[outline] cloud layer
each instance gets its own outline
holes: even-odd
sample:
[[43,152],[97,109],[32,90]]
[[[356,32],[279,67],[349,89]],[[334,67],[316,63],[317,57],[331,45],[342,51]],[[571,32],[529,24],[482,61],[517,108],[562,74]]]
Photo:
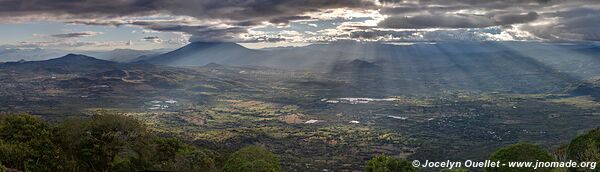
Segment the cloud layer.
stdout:
[[[160,32],[173,32],[191,35],[189,41],[275,42],[279,41],[296,42],[318,42],[350,39],[376,41],[420,41],[454,39],[465,40],[501,40],[596,41],[600,40],[600,6],[593,0],[116,0],[112,1],[100,0],[0,0],[0,22],[56,21],[74,24],[90,25],[133,26]],[[50,36],[57,38],[74,38],[97,35],[97,33],[58,33]],[[146,39],[142,40],[157,42],[159,38]],[[282,35],[282,31],[294,31]]]

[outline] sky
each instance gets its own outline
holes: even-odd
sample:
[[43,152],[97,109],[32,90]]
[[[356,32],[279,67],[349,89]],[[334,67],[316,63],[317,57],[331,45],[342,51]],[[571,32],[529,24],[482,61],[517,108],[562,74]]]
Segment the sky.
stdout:
[[135,49],[155,49],[180,47],[190,42],[200,41],[211,42],[235,42],[253,48],[259,48],[275,46],[296,46],[337,41],[362,41],[396,43],[400,42],[443,41],[538,41],[559,42],[600,41],[600,3],[596,0],[0,0],[0,46],[12,48],[41,48],[87,50],[108,50],[120,48]]

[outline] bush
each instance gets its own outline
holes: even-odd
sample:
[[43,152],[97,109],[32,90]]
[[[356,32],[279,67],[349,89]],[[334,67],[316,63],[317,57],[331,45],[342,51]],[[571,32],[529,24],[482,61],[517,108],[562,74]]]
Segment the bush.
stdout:
[[365,170],[368,172],[416,172],[418,169],[414,167],[413,166],[409,161],[399,159],[388,156],[382,155],[383,156],[378,156],[372,159],[367,162],[367,165]]
[[[600,129],[594,129],[583,135],[579,136],[572,140],[567,149],[567,159],[572,160],[578,162],[595,162],[600,163]],[[570,168],[569,171],[589,171],[589,168]],[[600,171],[599,168],[595,170]]]
[[[516,143],[518,144],[509,145],[499,149],[492,154],[489,159],[494,162],[496,161],[500,161],[500,163],[506,163],[510,161],[515,162],[534,162],[538,160],[541,162],[547,162],[554,161],[554,158],[550,155],[548,151],[537,145],[530,144],[526,143]],[[510,168],[507,166],[502,166],[498,168],[485,168],[485,171],[490,172],[531,172],[535,171],[548,172],[554,170],[551,168],[539,168],[535,170],[532,168]]]
[[247,172],[276,172],[281,171],[280,163],[278,158],[273,154],[267,150],[259,146],[247,146],[237,151],[230,155],[223,168],[222,172],[238,172],[242,171]]

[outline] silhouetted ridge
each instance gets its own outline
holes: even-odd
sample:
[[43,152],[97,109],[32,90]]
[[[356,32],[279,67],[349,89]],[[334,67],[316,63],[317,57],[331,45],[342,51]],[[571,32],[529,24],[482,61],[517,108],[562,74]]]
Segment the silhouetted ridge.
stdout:
[[103,65],[116,64],[116,62],[109,61],[105,60],[96,59],[96,58],[84,55],[78,54],[70,54],[57,58],[43,61],[31,62],[34,63],[40,63],[48,65],[61,66],[79,66],[81,67],[93,65]]
[[46,60],[48,62],[53,62],[51,61],[60,62],[81,62],[85,61],[92,62],[109,62],[109,61],[97,59],[97,58],[92,57],[80,54],[67,54],[67,55],[57,58]]
[[12,65],[16,64],[29,65],[79,65],[100,64],[116,64],[116,62],[109,61],[105,60],[96,59],[96,58],[84,55],[78,54],[67,54],[67,55],[60,57],[52,59],[39,61],[28,61],[22,60],[18,62],[11,62],[5,63]]

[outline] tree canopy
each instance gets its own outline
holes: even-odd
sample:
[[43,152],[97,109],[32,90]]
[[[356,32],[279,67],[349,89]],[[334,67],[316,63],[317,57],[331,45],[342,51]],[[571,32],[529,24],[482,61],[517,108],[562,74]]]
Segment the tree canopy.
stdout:
[[[96,115],[85,119],[68,119],[56,124],[50,124],[37,117],[25,114],[4,116],[0,117],[0,172],[7,170],[32,171],[139,171],[147,170],[152,171],[213,171],[236,172],[240,171],[251,172],[277,172],[282,170],[279,158],[263,147],[254,145],[244,147],[229,155],[224,164],[219,153],[214,151],[197,147],[174,137],[165,137],[149,131],[147,127],[134,118],[113,114]],[[527,143],[517,143],[500,148],[490,155],[489,159],[493,161],[508,162],[546,162],[555,161],[548,151],[540,146]],[[561,149],[566,158],[578,162],[600,162],[600,129],[595,129],[573,139],[570,144]],[[373,158],[366,163],[365,172],[414,172],[419,171],[409,161],[388,156],[382,155]],[[483,169],[488,172],[503,171],[501,172],[553,171],[549,168],[534,169],[530,168],[515,168],[502,167]],[[568,171],[589,171],[589,169],[581,169],[573,168]],[[442,171],[467,171],[467,169],[454,169]]]
[[367,162],[367,165],[365,170],[368,172],[415,172],[419,170],[413,166],[409,161],[399,159],[389,156],[381,155],[383,156],[379,156],[375,157]]
[[[594,129],[583,135],[581,135],[572,140],[567,149],[567,159],[572,160],[578,162],[595,162],[600,163],[600,129]],[[568,171],[585,171],[590,169],[588,168],[583,168],[579,169],[575,168],[572,168]]]
[[281,171],[280,163],[278,158],[273,154],[267,150],[259,146],[254,145],[250,146],[247,146],[237,151],[230,155],[223,168],[222,172],[238,172],[242,171],[247,172],[276,172]]
[[[538,160],[541,162],[547,162],[554,161],[554,159],[547,150],[537,145],[526,143],[517,143],[510,145],[506,146],[495,151],[489,158],[492,161],[500,161],[501,163],[514,162],[535,162]],[[530,168],[510,168],[507,166],[502,166],[498,168],[485,168],[485,171],[490,172],[529,172],[538,171],[547,172],[552,171],[552,168],[540,168],[536,169]]]
[[0,119],[0,159],[3,166],[12,168],[21,169],[27,171],[52,171],[61,170],[61,168],[58,164],[62,158],[61,153],[61,149],[57,147],[53,140],[51,127],[41,119],[32,116],[21,114]]
[[0,118],[0,164],[7,168],[28,171],[128,171],[151,170],[194,171],[217,171],[216,159],[219,155],[215,152],[199,148],[182,142],[175,138],[169,138],[159,137],[148,131],[146,127],[135,119],[121,115],[97,115],[87,119],[69,119],[57,125],[51,125],[36,117],[22,114],[24,115],[13,115]]

